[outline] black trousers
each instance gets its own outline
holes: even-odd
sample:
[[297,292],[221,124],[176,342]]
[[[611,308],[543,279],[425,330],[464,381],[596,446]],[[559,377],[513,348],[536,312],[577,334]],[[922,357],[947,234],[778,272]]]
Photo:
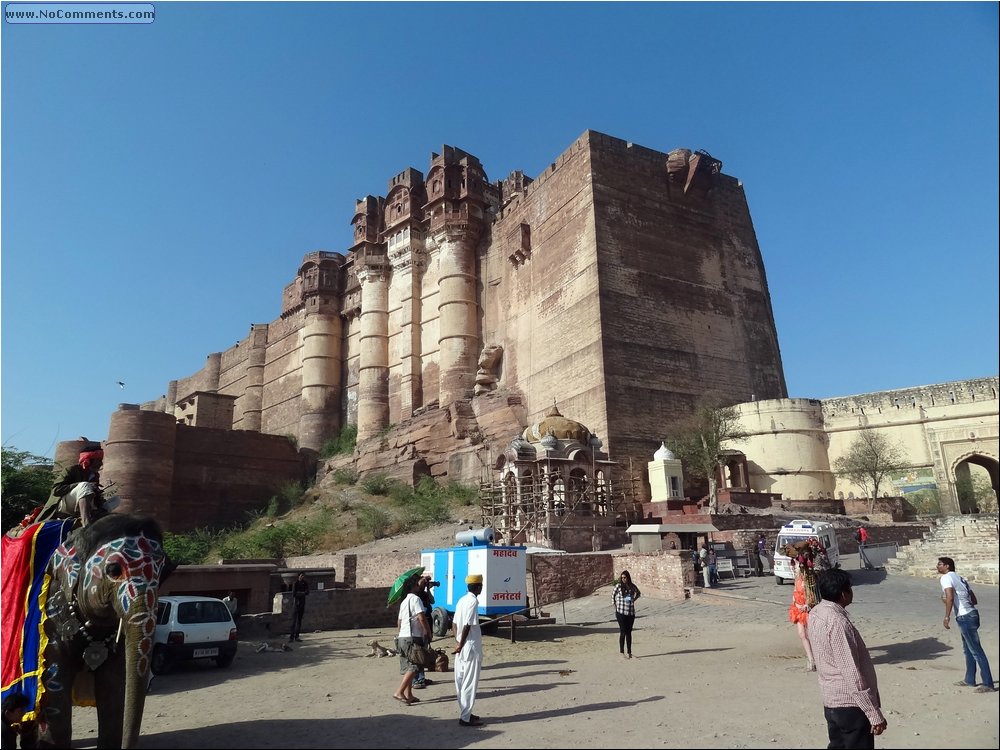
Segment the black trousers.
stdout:
[[300,605],[296,604],[293,610],[290,638],[299,638],[305,606],[304,603]]
[[632,650],[632,632],[635,619],[635,615],[626,615],[616,612],[616,618],[620,629],[619,645],[621,653],[626,653],[631,654]]
[[862,710],[856,707],[844,708],[832,708],[824,707],[824,713],[828,727],[829,745],[828,750],[873,750],[875,736],[871,733],[872,725]]

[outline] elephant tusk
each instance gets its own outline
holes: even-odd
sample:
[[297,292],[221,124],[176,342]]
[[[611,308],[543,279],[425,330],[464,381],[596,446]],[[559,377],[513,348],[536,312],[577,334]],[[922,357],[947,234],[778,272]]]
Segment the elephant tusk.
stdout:
[[115,639],[116,645],[121,643],[122,638],[124,631],[124,619],[119,619],[118,631]]

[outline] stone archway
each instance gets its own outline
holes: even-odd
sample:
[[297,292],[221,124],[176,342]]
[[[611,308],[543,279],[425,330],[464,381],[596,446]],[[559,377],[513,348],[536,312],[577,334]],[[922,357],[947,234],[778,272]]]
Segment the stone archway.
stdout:
[[[998,483],[1000,479],[1000,464],[996,457],[977,452],[971,452],[959,456],[951,466],[950,477],[959,510],[962,514],[985,512],[997,512]],[[982,496],[987,481],[993,492],[992,498]]]

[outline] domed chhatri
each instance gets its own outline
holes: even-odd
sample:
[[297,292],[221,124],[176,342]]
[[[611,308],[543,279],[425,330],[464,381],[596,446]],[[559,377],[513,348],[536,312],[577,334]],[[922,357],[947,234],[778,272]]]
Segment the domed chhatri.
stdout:
[[521,436],[530,443],[541,443],[543,439],[550,434],[557,439],[563,441],[575,441],[588,446],[591,434],[588,428],[579,422],[567,418],[562,415],[554,403],[553,406],[541,421],[526,428]]
[[675,460],[676,458],[675,454],[665,445],[665,442],[661,442],[661,446],[654,454],[654,460]]

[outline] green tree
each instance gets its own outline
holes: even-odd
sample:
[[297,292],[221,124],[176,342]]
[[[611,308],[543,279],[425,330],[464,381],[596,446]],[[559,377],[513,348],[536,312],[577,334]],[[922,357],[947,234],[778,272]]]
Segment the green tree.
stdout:
[[53,482],[50,460],[26,451],[19,451],[14,448],[2,447],[2,506],[2,524],[4,532],[18,524],[27,513],[46,502],[50,494]]
[[985,472],[977,474],[967,473],[956,478],[955,487],[959,499],[960,507],[963,512],[979,512],[983,513],[996,512],[997,508],[997,499],[989,477]]
[[709,512],[717,513],[718,489],[717,475],[723,464],[723,444],[740,442],[746,438],[747,434],[742,427],[736,409],[731,406],[720,406],[717,400],[707,399],[702,401],[688,420],[681,422],[665,442],[681,461],[689,477],[709,481]]
[[873,512],[879,489],[891,476],[908,468],[908,460],[901,446],[883,434],[869,429],[860,431],[850,445],[846,453],[835,460],[833,468],[837,474],[844,477],[864,490],[868,497],[868,511]]

